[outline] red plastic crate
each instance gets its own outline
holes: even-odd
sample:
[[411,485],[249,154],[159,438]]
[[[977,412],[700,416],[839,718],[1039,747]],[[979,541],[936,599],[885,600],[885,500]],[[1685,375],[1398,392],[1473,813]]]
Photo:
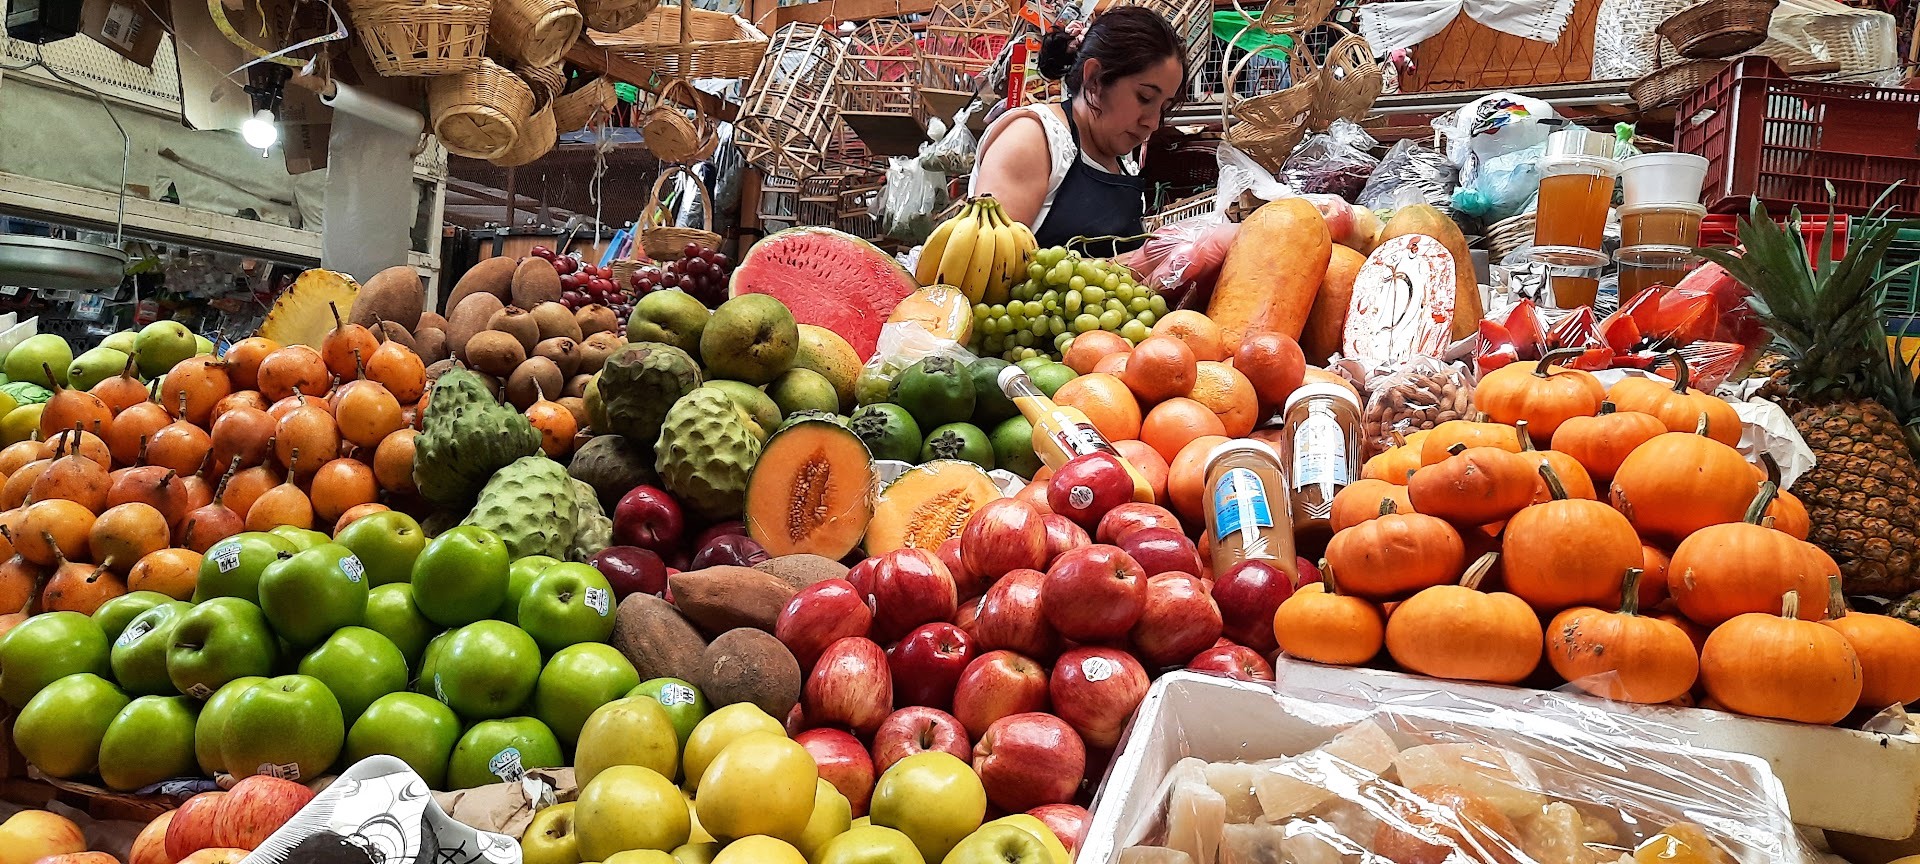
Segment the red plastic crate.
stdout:
[[1825,184],[1831,182],[1836,193],[1831,205],[1841,213],[1865,215],[1891,183],[1906,181],[1882,203],[1897,217],[1920,216],[1920,100],[1920,91],[1793,80],[1765,57],[1740,58],[1681,102],[1676,117],[1677,149],[1705,156],[1710,162],[1705,184],[1707,205],[1712,212],[1746,212],[1749,196],[1757,196],[1780,216],[1793,205],[1808,213],[1825,213],[1830,203]]
[[[1700,247],[1727,247],[1740,245],[1736,233],[1736,216],[1728,214],[1709,214],[1703,218],[1698,243]],[[1800,229],[1809,261],[1818,261],[1819,248],[1828,218],[1825,214],[1816,216],[1803,213]],[[1838,258],[1845,254],[1848,245],[1851,217],[1845,214],[1835,214],[1832,256]],[[1776,222],[1784,223],[1786,213],[1776,213]]]

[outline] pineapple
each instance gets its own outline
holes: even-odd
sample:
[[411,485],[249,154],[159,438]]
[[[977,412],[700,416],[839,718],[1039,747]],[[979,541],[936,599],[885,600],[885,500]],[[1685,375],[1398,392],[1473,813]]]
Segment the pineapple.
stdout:
[[359,287],[350,275],[343,273],[316,268],[304,271],[275,301],[257,334],[285,345],[303,344],[318,348],[322,340],[337,324],[335,308],[341,317],[349,314]]
[[1912,371],[1889,351],[1882,318],[1886,301],[1885,279],[1875,279],[1875,271],[1901,222],[1859,220],[1849,254],[1835,261],[1825,240],[1817,263],[1810,261],[1799,239],[1797,209],[1788,229],[1774,224],[1757,201],[1737,229],[1746,253],[1737,258],[1723,250],[1702,250],[1752,291],[1751,304],[1772,336],[1771,352],[1782,356],[1766,394],[1777,398],[1814,454],[1817,462],[1791,489],[1808,508],[1812,526],[1809,538],[1839,562],[1848,594],[1899,597],[1920,589],[1920,466],[1915,460],[1916,424],[1920,422]]

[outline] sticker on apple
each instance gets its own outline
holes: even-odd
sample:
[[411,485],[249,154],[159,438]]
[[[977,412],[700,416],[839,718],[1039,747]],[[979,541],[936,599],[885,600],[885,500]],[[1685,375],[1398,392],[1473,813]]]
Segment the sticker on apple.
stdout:
[[275,764],[271,763],[263,763],[256,769],[256,773],[267,776],[296,782],[301,779],[298,763]]
[[507,747],[495,754],[488,764],[488,771],[505,782],[512,783],[519,782],[525,775],[520,752],[516,747]]
[[681,684],[670,683],[662,686],[659,691],[657,699],[663,706],[670,707],[690,706],[695,704],[697,695],[692,688]]
[[186,690],[184,694],[193,698],[204,701],[212,696],[214,692],[212,688],[203,683],[196,683],[189,686]]
[[145,635],[153,631],[155,626],[152,621],[143,617],[131,623],[119,636],[114,643],[116,648],[124,648],[132,645]]
[[241,546],[238,542],[231,540],[223,540],[212,548],[209,553],[214,560],[220,573],[225,574],[237,568],[240,564]]
[[1080,666],[1085,678],[1091,682],[1099,682],[1110,678],[1115,672],[1115,664],[1106,657],[1094,656],[1082,660]]
[[584,593],[584,602],[586,606],[594,610],[601,617],[607,617],[610,611],[610,597],[608,591],[594,587],[588,587]]
[[363,565],[356,556],[351,554],[340,559],[339,565],[341,570],[351,582],[357,583],[361,582],[365,571]]

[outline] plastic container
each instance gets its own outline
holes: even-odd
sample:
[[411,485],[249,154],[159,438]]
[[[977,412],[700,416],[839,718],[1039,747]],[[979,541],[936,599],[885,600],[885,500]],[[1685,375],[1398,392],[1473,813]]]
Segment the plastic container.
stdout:
[[1212,537],[1212,572],[1222,573],[1248,560],[1263,560],[1286,572],[1294,579],[1298,577],[1287,479],[1280,457],[1267,443],[1249,438],[1222,443],[1210,451],[1205,461],[1207,530]]
[[1668,246],[1695,247],[1699,245],[1701,222],[1706,212],[1705,207],[1697,204],[1645,204],[1619,207],[1621,247]]
[[1505,261],[1510,285],[1517,294],[1537,297],[1552,308],[1571,309],[1577,306],[1592,306],[1598,297],[1600,279],[1608,259],[1601,253],[1570,255],[1563,249],[1534,247],[1513,252]]
[[1623,207],[1659,204],[1678,204],[1695,205],[1698,201],[1709,162],[1695,153],[1644,153],[1621,162],[1621,178],[1623,189]]
[[1151,485],[1134,465],[1118,452],[1080,409],[1055,403],[1029,379],[1023,370],[1016,366],[1007,366],[998,377],[998,383],[1006,396],[1012,400],[1033,427],[1032,442],[1036,453],[1047,467],[1057,470],[1075,457],[1094,452],[1106,452],[1119,459],[1135,482],[1135,501],[1151,503],[1155,500]]
[[1534,248],[1558,253],[1570,263],[1590,259],[1595,263],[1605,263],[1605,257],[1601,252],[1609,208],[1611,204],[1619,163],[1609,158],[1590,156],[1562,156],[1544,159],[1538,164],[1541,175],[1534,238]]
[[[1700,239],[1697,245],[1708,248],[1737,246],[1739,241],[1736,235],[1736,217],[1732,215],[1710,213],[1702,219]],[[1819,215],[1803,214],[1801,225],[1801,232],[1810,261],[1817,258],[1819,246],[1829,220],[1823,210]],[[1836,257],[1843,255],[1848,245],[1851,217],[1845,214],[1836,214],[1833,218],[1834,231],[1833,253]]]
[[1676,112],[1676,148],[1708,158],[1704,200],[1712,212],[1746,213],[1750,196],[1758,196],[1778,219],[1785,216],[1789,207],[1798,206],[1807,214],[1825,214],[1829,209],[1828,183],[1836,190],[1831,204],[1838,213],[1865,215],[1893,182],[1907,181],[1887,195],[1881,208],[1891,207],[1893,217],[1920,217],[1920,186],[1912,181],[1920,175],[1920,91],[1795,80],[1765,57],[1751,56],[1740,59],[1681,102]]
[[1657,285],[1674,286],[1698,265],[1700,259],[1689,246],[1655,246],[1624,247],[1617,251],[1619,308],[1624,308],[1641,292]]
[[1282,412],[1287,433],[1286,460],[1293,530],[1298,538],[1317,534],[1323,539],[1331,536],[1330,513],[1334,496],[1359,479],[1365,455],[1363,405],[1351,389],[1335,384],[1322,383],[1299,386],[1286,400]]

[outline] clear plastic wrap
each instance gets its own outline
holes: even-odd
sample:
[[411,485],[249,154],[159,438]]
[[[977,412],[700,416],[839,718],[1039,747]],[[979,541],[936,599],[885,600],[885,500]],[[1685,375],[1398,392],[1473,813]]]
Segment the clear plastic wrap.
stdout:
[[1436,426],[1443,422],[1470,418],[1473,376],[1461,365],[1429,357],[1417,357],[1405,362],[1374,365],[1350,362],[1340,364],[1343,374],[1352,375],[1358,372],[1364,379],[1355,382],[1366,395],[1363,416],[1362,440],[1366,443],[1368,458],[1396,445],[1407,435]]
[[1432,205],[1451,217],[1454,211],[1452,197],[1459,172],[1446,155],[1408,139],[1398,142],[1380,162],[1355,203],[1376,210],[1390,210],[1421,203]]
[[1226,254],[1240,227],[1215,211],[1166,225],[1155,231],[1141,248],[1119,259],[1141,276],[1141,284],[1152,286],[1175,309],[1205,309]]
[[1332,194],[1351,199],[1359,195],[1380,161],[1369,152],[1379,143],[1357,124],[1345,119],[1337,119],[1325,131],[1308,136],[1287,158],[1281,169],[1281,179],[1302,194]]
[[[1081,860],[1111,861],[1124,848],[1160,845],[1197,861],[1433,864],[1461,862],[1520,864],[1615,864],[1645,844],[1686,844],[1702,855],[1674,861],[1806,864],[1816,860],[1795,831],[1780,784],[1762,759],[1672,744],[1677,732],[1616,717],[1608,734],[1593,731],[1578,714],[1533,714],[1522,707],[1452,689],[1377,691],[1357,685],[1355,669],[1314,677],[1315,667],[1283,661],[1278,685],[1235,681],[1186,672],[1165,675],[1150,689],[1099,794]],[[1492,698],[1525,691],[1478,688]],[[1127,860],[1179,860],[1148,852]]]
[[943,188],[940,175],[925,168],[918,157],[891,157],[880,199],[883,229],[888,237],[915,245],[925,242],[934,227],[933,214],[939,207]]

